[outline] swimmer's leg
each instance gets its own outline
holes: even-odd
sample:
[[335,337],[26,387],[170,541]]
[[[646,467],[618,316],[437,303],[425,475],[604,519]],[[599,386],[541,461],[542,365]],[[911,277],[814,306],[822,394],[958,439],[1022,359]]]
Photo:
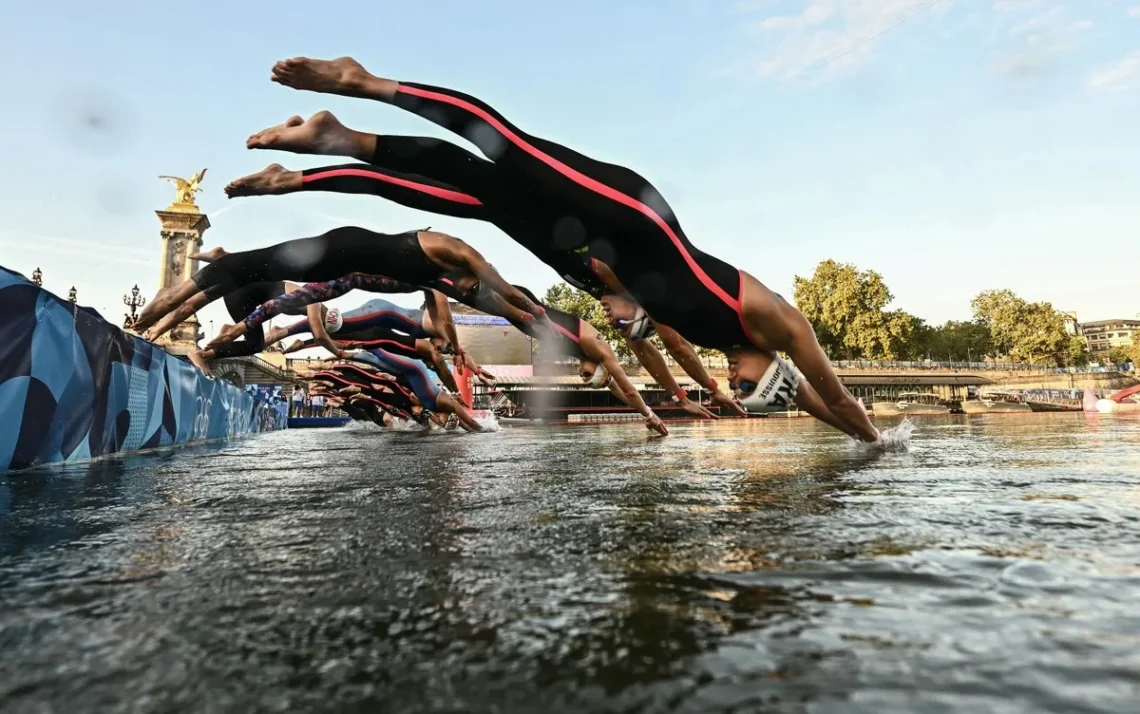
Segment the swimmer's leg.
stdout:
[[414,209],[437,214],[463,218],[485,219],[484,203],[476,196],[462,191],[451,185],[416,174],[403,173],[368,164],[347,164],[292,172],[277,164],[272,164],[260,172],[235,180],[224,188],[230,198],[261,195],[280,195],[302,191],[323,191],[339,193],[374,195]]

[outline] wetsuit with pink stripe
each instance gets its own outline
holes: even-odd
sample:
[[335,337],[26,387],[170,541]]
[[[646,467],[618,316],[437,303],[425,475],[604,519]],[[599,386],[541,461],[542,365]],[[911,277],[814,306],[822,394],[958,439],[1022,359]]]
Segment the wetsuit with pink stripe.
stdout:
[[314,378],[333,382],[339,388],[354,386],[360,387],[365,395],[380,403],[383,408],[399,416],[411,419],[413,406],[408,392],[395,382],[377,380],[373,375],[354,367],[352,372],[340,369],[334,371],[328,370],[317,373]]
[[493,224],[552,268],[568,283],[597,297],[610,292],[594,273],[590,256],[584,247],[568,250],[561,246],[574,242],[558,236],[565,230],[573,231],[573,221],[564,221],[565,207],[554,207],[555,216],[547,203],[533,203],[528,196],[521,204],[516,185],[495,165],[445,141],[423,137],[377,136],[377,148],[369,164],[351,163],[302,171],[302,190],[375,195],[414,209],[449,216],[481,220]]
[[418,359],[397,355],[385,349],[375,347],[366,351],[355,353],[351,359],[370,365],[403,381],[410,385],[414,394],[424,408],[433,411],[438,409],[438,396],[442,391],[442,387],[423,362]]
[[[483,181],[485,165],[460,155],[459,146],[443,152],[434,140],[419,140],[425,149],[409,160],[419,174],[451,186],[480,201],[491,215],[486,217],[558,271],[550,257],[567,262],[582,256],[606,263],[635,298],[655,320],[672,327],[694,343],[724,350],[749,344],[740,310],[742,278],[738,269],[697,249],[686,237],[670,207],[650,182],[627,168],[595,160],[553,142],[526,134],[482,101],[451,89],[401,82],[392,103],[472,141],[495,167],[495,181]],[[384,145],[398,144],[399,137],[388,137]],[[523,235],[516,232],[521,224],[527,227]]]

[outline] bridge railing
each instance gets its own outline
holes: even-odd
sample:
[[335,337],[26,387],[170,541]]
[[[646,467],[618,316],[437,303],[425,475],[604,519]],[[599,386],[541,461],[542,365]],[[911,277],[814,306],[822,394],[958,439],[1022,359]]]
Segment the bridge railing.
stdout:
[[1126,372],[1131,370],[1131,365],[1093,366],[1056,368],[1045,365],[1012,362],[898,361],[843,360],[832,362],[833,367],[841,369],[888,370],[895,369],[939,371],[997,371],[1022,372],[1040,374],[1082,374],[1116,372]]

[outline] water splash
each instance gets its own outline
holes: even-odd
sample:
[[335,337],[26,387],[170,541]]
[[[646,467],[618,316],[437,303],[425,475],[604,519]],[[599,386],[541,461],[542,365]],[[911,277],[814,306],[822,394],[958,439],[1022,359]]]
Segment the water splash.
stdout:
[[908,418],[904,418],[902,422],[895,426],[881,431],[879,440],[873,443],[868,444],[860,442],[856,442],[861,448],[872,451],[895,452],[908,452],[911,438],[916,428],[915,424]]
[[501,427],[495,415],[488,411],[481,415],[477,412],[472,415],[475,421],[485,430],[489,432],[497,432],[501,430]]

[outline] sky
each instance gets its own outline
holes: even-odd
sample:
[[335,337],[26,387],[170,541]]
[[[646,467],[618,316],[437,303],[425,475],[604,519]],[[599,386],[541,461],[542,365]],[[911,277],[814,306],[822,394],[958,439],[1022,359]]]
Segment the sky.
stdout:
[[[571,4],[512,1],[360,2],[67,2],[18,4],[6,13],[1,49],[7,110],[0,114],[0,264],[28,275],[40,266],[47,288],[63,296],[75,285],[80,301],[120,323],[123,297],[136,282],[147,296],[156,291],[161,244],[155,211],[171,202],[174,187],[156,177],[209,168],[197,201],[212,223],[204,244],[242,251],[351,224],[391,233],[430,226],[473,243],[506,277],[541,294],[558,276],[492,226],[411,211],[373,197],[312,194],[227,200],[221,189],[229,181],[277,161],[292,169],[342,161],[245,149],[246,136],[289,117],[329,109],[349,126],[373,132],[451,137],[421,119],[382,104],[289,90],[268,81],[273,63],[281,58],[354,56],[377,75],[456,88],[489,102],[526,131],[638,171],[663,192],[692,242],[790,297],[794,278],[830,258],[882,273],[900,308],[935,323],[970,317],[970,298],[982,289],[1005,288],[1092,320],[1140,314],[1135,278],[1140,252],[1140,0],[579,0]],[[207,334],[230,320],[219,302],[199,314]],[[370,297],[357,293],[334,302],[348,309]],[[418,296],[396,296],[396,303],[418,305]]]

